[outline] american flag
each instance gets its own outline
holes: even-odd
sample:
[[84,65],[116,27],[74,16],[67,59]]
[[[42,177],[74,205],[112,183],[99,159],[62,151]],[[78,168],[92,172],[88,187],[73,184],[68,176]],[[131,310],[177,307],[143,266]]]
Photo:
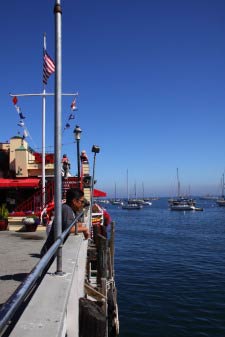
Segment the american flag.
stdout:
[[47,84],[47,81],[50,75],[55,72],[55,64],[53,60],[51,58],[47,53],[45,49],[44,51],[43,58],[43,83],[46,84]]

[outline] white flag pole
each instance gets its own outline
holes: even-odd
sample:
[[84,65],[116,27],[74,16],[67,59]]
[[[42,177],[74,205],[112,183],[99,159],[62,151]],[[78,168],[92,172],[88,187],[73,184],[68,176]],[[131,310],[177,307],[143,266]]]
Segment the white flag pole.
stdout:
[[[45,97],[46,92],[45,88],[45,84],[43,81],[43,86],[42,105],[42,210],[45,206],[46,200],[45,180],[45,153],[46,143],[45,138],[46,120],[46,95]],[[46,33],[44,33],[44,52],[46,49]]]

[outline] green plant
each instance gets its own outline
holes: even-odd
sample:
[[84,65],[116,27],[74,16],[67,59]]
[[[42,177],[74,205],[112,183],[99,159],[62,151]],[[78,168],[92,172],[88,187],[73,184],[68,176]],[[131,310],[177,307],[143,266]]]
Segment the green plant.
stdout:
[[9,212],[6,206],[6,204],[2,204],[0,207],[0,220],[7,219],[8,219],[8,216]]

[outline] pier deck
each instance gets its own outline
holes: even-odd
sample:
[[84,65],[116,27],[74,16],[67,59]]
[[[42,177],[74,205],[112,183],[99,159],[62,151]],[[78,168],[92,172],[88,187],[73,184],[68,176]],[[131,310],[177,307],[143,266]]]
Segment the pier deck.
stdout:
[[44,241],[46,237],[46,234],[44,226],[35,232],[22,232],[18,231],[15,226],[14,231],[11,227],[9,231],[4,231],[0,232],[0,307],[7,300],[28,274],[38,262],[40,258],[39,253]]

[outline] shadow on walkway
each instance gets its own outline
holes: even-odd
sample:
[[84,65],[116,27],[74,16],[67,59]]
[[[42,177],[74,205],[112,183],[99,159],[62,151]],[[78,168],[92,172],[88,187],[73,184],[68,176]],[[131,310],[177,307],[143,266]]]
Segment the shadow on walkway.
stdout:
[[12,280],[16,281],[21,282],[26,278],[29,273],[19,273],[17,274],[13,274],[0,276],[0,280],[7,281]]

